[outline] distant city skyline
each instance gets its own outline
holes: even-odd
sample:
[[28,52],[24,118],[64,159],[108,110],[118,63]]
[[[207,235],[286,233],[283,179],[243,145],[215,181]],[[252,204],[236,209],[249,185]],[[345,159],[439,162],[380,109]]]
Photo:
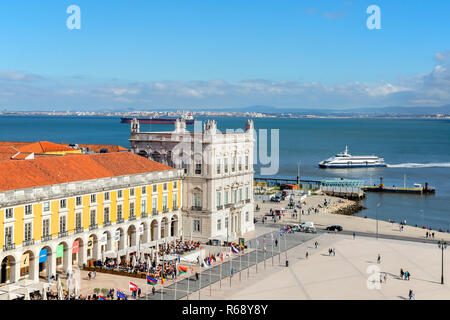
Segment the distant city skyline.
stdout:
[[[231,0],[222,2],[188,1],[88,1],[84,0],[31,2],[20,0],[0,3],[0,41],[4,44],[0,54],[0,110],[16,111],[73,110],[85,111],[168,108],[180,109],[199,108],[243,108],[256,105],[287,108],[324,109],[368,108],[392,106],[440,106],[450,104],[450,46],[448,42],[450,2],[442,0],[431,4],[420,1],[327,1],[261,0],[256,3]],[[379,5],[381,12],[381,30],[368,30],[366,8],[371,5]],[[66,26],[69,5],[78,5],[81,11],[81,30],[69,30]]]

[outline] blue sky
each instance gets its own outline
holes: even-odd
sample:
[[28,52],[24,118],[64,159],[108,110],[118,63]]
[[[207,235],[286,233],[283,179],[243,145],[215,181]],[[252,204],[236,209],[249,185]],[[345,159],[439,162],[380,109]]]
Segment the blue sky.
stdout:
[[[17,110],[43,110],[50,109],[92,110],[167,107],[240,107],[252,105],[269,105],[282,107],[329,108],[371,107],[395,105],[429,106],[450,104],[450,2],[443,0],[429,2],[416,0],[406,1],[273,0],[236,1],[190,0],[183,1],[167,0],[124,1],[46,0],[37,1],[17,0],[0,2],[0,109]],[[66,25],[66,8],[73,3],[81,8],[81,30],[67,30]],[[369,30],[366,26],[366,8],[373,3],[381,8],[381,30]]]

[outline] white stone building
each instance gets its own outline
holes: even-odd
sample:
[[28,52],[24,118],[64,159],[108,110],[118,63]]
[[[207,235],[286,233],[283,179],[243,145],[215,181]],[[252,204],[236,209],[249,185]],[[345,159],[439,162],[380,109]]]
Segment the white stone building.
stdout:
[[228,130],[224,133],[218,132],[215,120],[206,121],[202,130],[187,131],[185,123],[181,120],[176,121],[174,132],[140,132],[139,122],[136,120],[131,123],[131,151],[137,154],[176,168],[184,168],[184,174],[182,195],[183,233],[184,237],[204,241],[211,239],[223,241],[233,241],[250,231],[254,231],[253,168],[254,128],[252,120],[248,120],[245,131],[241,130]]

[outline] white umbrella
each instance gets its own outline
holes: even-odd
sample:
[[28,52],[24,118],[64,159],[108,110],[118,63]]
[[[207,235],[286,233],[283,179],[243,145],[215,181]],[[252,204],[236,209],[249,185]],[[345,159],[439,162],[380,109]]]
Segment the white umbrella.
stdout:
[[147,270],[150,270],[151,264],[152,266],[150,256],[147,256],[147,262],[146,260],[147,266]]
[[133,255],[132,258],[132,267],[135,268],[136,266],[137,261],[136,260],[136,255]]
[[58,277],[57,284],[57,292],[58,300],[63,300],[63,294],[62,289],[63,291],[62,287],[60,277]]

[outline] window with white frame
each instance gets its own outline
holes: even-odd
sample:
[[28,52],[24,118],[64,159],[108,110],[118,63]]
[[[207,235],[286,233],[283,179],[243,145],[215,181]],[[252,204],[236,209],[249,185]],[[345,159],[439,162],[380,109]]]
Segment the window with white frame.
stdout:
[[146,186],[143,186],[142,189],[142,194],[146,194]]
[[91,194],[90,199],[90,203],[96,203],[97,202],[96,199],[96,194]]
[[249,189],[250,188],[246,187],[245,192],[245,199],[248,200],[249,198]]
[[141,213],[146,213],[147,211],[147,205],[146,200],[141,200]]
[[239,200],[237,201],[242,201],[242,189],[239,189]]
[[46,218],[48,219],[43,219],[42,224],[42,236],[45,237],[49,236],[50,234],[50,218]]
[[216,198],[217,205],[218,207],[221,206],[221,191],[217,191]]
[[6,226],[5,229],[5,245],[12,245],[13,243],[13,226]]
[[12,219],[14,216],[14,212],[13,208],[9,208],[5,210],[5,219]]
[[163,210],[166,211],[168,210],[168,197],[169,196],[165,195],[163,197]]
[[249,159],[248,155],[246,156],[245,157],[245,170],[248,170],[249,168]]
[[43,205],[43,212],[47,212],[50,211],[50,202],[44,202]]
[[221,161],[222,160],[218,159],[217,160],[216,170],[217,174],[220,174],[221,172]]
[[202,172],[202,164],[200,163],[196,163],[195,166],[195,174],[201,174]]
[[176,203],[178,203],[177,199],[178,201],[177,196],[178,195],[175,191],[172,196],[173,203],[173,207],[174,209],[178,208],[178,204]]
[[229,201],[229,191],[225,191],[224,196],[224,204],[227,205],[228,205]]
[[96,226],[97,224],[96,210],[94,209],[93,208],[90,212],[90,224],[91,228],[92,226]]
[[178,185],[178,184],[177,181],[173,182],[173,189],[177,189]]
[[158,206],[157,201],[158,201],[157,197],[153,197],[152,200],[152,207],[153,211],[156,211]]
[[222,226],[221,219],[218,219],[217,222],[217,230],[220,231]]
[[31,241],[32,239],[32,222],[28,222],[24,224],[24,241]]
[[157,186],[155,183],[152,187],[152,192],[157,192]]
[[119,199],[123,198],[123,190],[118,190],[117,192],[117,196]]
[[229,221],[227,216],[226,218],[225,216],[225,229],[228,229],[228,221]]
[[231,171],[234,172],[235,172],[236,158],[237,157],[233,156],[231,162]]
[[224,173],[228,173],[228,158],[224,158]]
[[122,204],[118,204],[117,207],[117,220],[119,221],[123,219],[123,211]]
[[200,208],[201,207],[200,194],[201,193],[194,193],[194,206],[198,208]]
[[67,200],[65,199],[61,199],[60,202],[60,208],[63,209],[67,208]]
[[109,223],[110,221],[110,209],[109,207],[105,207],[104,210],[104,223]]
[[200,232],[201,228],[200,227],[200,220],[193,220],[193,231],[196,232]]
[[82,213],[80,212],[76,212],[75,217],[75,227],[78,231],[79,230],[82,228]]
[[163,185],[163,189],[165,192],[168,188],[168,185],[169,184],[165,183]]
[[135,196],[135,189],[134,188],[130,188],[130,195],[131,197]]
[[109,201],[110,199],[110,193],[109,192],[105,192],[104,195],[104,199],[105,201]]
[[25,205],[25,215],[29,215],[32,214],[32,205]]
[[76,198],[76,206],[81,206],[82,204],[82,198],[83,197],[79,196],[77,197]]
[[240,156],[238,159],[238,170],[241,171],[242,171],[242,159]]
[[60,233],[63,233],[67,231],[67,223],[66,225],[67,220],[65,215],[61,216],[60,215],[59,223],[59,227]]
[[245,221],[248,222],[249,220],[249,212],[246,212],[245,215]]
[[135,210],[134,212],[135,206],[134,202],[130,202],[129,207],[129,213],[130,217],[134,217],[135,215]]

